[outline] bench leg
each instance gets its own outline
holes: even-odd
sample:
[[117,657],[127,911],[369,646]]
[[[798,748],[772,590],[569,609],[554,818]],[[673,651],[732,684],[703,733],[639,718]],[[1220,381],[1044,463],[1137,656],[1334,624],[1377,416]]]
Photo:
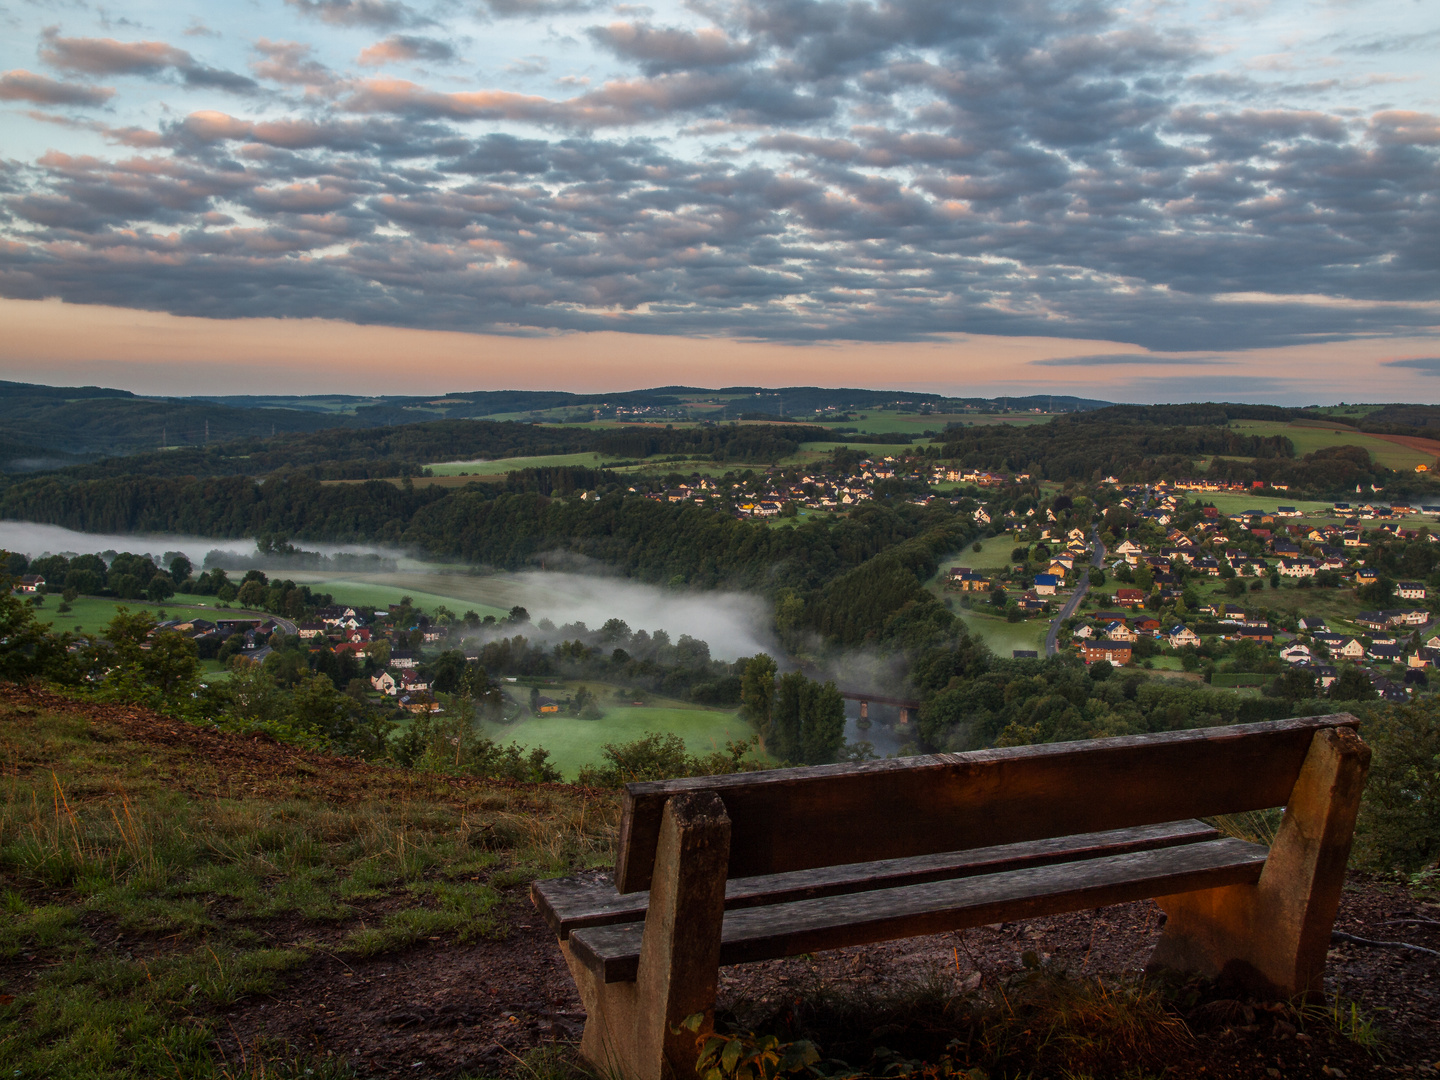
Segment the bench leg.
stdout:
[[1169,918],[1146,971],[1153,973],[1168,971],[1199,973],[1246,992],[1281,998],[1319,994],[1333,922],[1337,911],[1357,812],[1371,753],[1352,728],[1333,728],[1316,732],[1258,883],[1186,893],[1156,898]]
[[572,955],[567,941],[561,946],[588,1015],[580,1051],[606,1080],[694,1080],[697,1055],[695,1033],[683,1028],[677,1036],[673,1030],[694,1013],[705,1015],[704,1031],[713,1025],[731,827],[721,799],[711,791],[671,797],[664,809],[636,981],[606,984]]

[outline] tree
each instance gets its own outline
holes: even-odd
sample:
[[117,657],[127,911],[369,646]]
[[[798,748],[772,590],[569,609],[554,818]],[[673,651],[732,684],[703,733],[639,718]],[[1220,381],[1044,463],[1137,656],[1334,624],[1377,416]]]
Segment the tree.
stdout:
[[183,554],[177,554],[170,560],[168,568],[171,578],[177,583],[183,583],[189,578],[193,570],[193,566],[190,560]]
[[1104,585],[1106,581],[1106,577],[1104,571],[1099,567],[1091,567],[1088,572],[1088,580],[1090,585],[1097,588]]
[[1331,700],[1350,701],[1367,701],[1376,699],[1378,695],[1369,678],[1363,671],[1353,665],[1346,665],[1341,668],[1335,681],[1330,688],[1330,695]]
[[243,607],[251,609],[258,608],[264,604],[266,589],[259,581],[251,579],[242,585],[235,597]]
[[1316,697],[1317,677],[1312,669],[1297,665],[1289,667],[1276,681],[1276,689],[1279,696],[1291,702],[1311,699]]
[[172,579],[166,574],[162,572],[152,577],[146,589],[146,596],[153,602],[161,603],[175,595],[176,590]]
[[773,711],[768,747],[773,754],[783,760],[808,764],[832,762],[844,743],[844,699],[832,681],[821,686],[798,671],[781,675]]
[[746,663],[742,676],[742,688],[741,692],[742,712],[746,718],[758,732],[766,733],[770,730],[775,691],[776,662],[767,654],[758,654]]

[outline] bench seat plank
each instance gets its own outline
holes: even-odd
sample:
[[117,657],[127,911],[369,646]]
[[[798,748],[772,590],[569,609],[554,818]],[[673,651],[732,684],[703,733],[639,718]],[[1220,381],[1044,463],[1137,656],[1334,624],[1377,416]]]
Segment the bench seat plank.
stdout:
[[[1214,828],[1196,819],[1169,823],[900,859],[883,860],[732,880],[726,884],[726,911],[1013,870],[1211,840],[1219,835]],[[649,890],[620,895],[609,881],[571,878],[536,882],[532,887],[532,901],[560,940],[565,940],[577,929],[643,920],[648,904]]]
[[[1033,866],[1001,872],[737,910],[724,916],[720,962],[729,965],[1048,915],[1198,889],[1257,883],[1267,855],[1266,848],[1234,839],[1219,839],[1046,866]],[[644,922],[627,922],[575,930],[569,939],[573,954],[605,984],[635,980]]]

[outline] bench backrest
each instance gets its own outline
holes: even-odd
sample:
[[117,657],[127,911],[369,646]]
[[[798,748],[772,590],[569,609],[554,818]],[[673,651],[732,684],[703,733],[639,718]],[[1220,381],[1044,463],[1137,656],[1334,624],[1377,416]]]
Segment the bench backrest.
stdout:
[[625,790],[615,881],[621,894],[649,888],[664,804],[672,795],[699,790],[714,790],[723,800],[732,825],[728,876],[734,878],[929,854],[1275,807],[1287,803],[1315,733],[1324,727],[1358,727],[1359,720],[1347,713],[1253,724],[847,764],[631,784]]

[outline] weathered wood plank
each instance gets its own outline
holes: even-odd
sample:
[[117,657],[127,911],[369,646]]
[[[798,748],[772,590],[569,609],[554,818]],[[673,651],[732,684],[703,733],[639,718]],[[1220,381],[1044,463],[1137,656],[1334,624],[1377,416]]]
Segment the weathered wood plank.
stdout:
[[[1231,838],[1041,867],[726,912],[719,963],[736,964],[1045,915],[1228,885],[1255,884],[1267,858],[1265,848]],[[606,983],[634,980],[643,927],[639,922],[577,929],[568,939],[572,953]]]
[[[875,861],[727,881],[725,910],[829,896],[1058,863],[1209,840],[1219,836],[1215,828],[1196,820],[1169,823],[894,860]],[[533,882],[530,895],[538,910],[562,941],[579,928],[643,920],[649,899],[648,891],[620,895],[609,881],[589,877]]]
[[661,810],[671,794],[710,789],[720,794],[733,825],[729,877],[742,878],[831,866],[852,860],[857,853],[873,859],[903,858],[1273,807],[1286,803],[1316,730],[1360,724],[1353,715],[1334,715],[1071,743],[1021,747],[629,785],[624,799],[616,873],[617,890],[625,894],[648,888]]

